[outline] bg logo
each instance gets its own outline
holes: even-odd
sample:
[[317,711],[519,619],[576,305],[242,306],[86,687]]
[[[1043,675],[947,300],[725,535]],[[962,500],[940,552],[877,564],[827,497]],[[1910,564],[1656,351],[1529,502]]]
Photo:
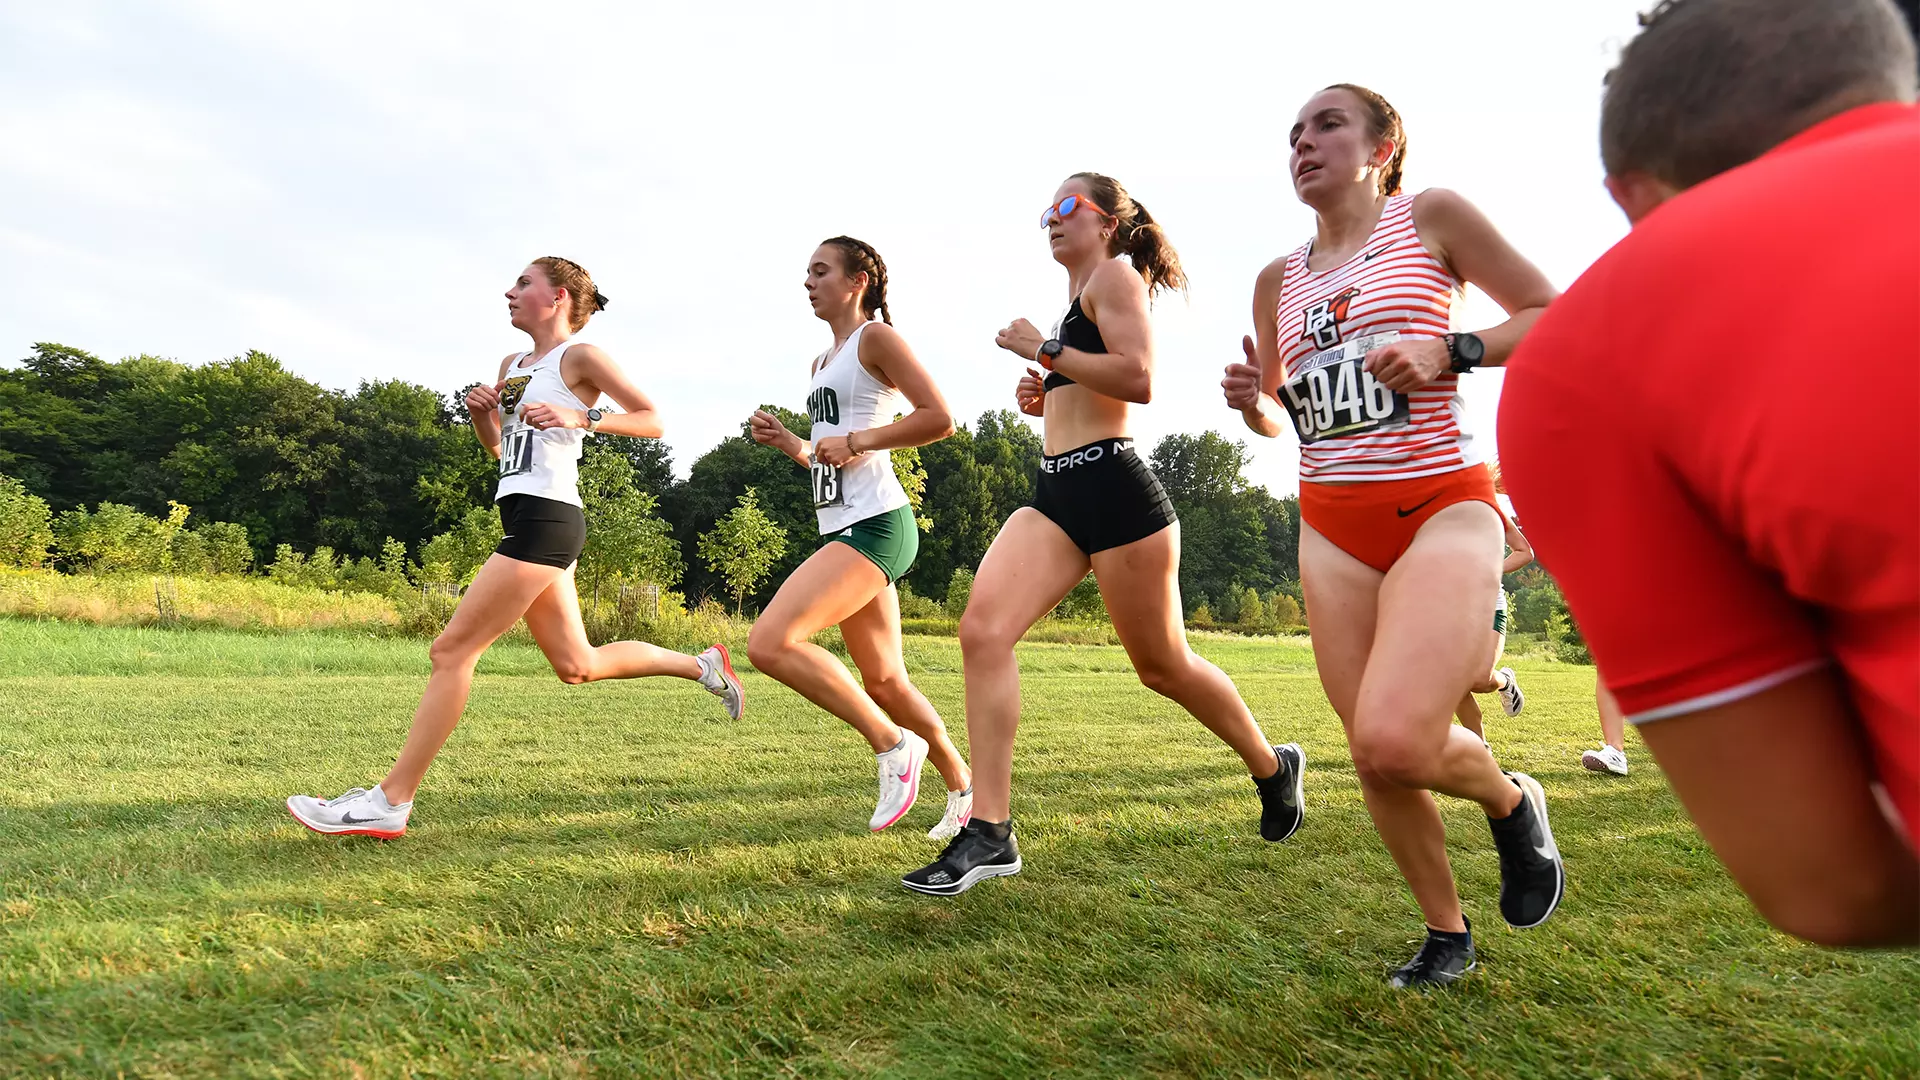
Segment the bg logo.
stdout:
[[1306,307],[1304,311],[1303,337],[1312,341],[1317,348],[1330,349],[1340,344],[1342,337],[1340,324],[1347,316],[1351,301],[1359,295],[1360,291],[1356,286],[1328,299],[1319,301]]

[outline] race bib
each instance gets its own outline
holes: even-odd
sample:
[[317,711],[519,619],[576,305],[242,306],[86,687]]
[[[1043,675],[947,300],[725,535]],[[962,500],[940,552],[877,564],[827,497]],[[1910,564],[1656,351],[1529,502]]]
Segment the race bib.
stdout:
[[1388,389],[1363,368],[1366,353],[1399,340],[1400,334],[1395,331],[1361,337],[1305,358],[1282,385],[1280,398],[1292,417],[1300,440],[1304,445],[1335,437],[1370,433],[1408,425],[1411,404],[1406,395]]
[[842,471],[840,467],[825,464],[815,458],[811,466],[811,476],[814,505],[817,509],[842,506],[844,502],[844,493],[842,487]]
[[516,426],[503,431],[499,462],[499,477],[504,478],[525,474],[532,470],[532,461],[534,430],[523,426]]

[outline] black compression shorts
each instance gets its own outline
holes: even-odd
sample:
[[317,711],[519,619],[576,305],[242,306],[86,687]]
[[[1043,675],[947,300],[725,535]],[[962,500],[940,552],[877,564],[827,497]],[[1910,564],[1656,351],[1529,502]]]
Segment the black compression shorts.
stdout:
[[1166,492],[1148,464],[1134,452],[1132,439],[1104,439],[1064,453],[1043,458],[1032,506],[1061,528],[1082,552],[1089,555],[1144,539],[1173,524],[1178,519]]
[[576,562],[584,545],[585,523],[582,509],[572,504],[525,494],[510,494],[498,500],[498,508],[505,536],[496,548],[496,553],[520,561],[562,568],[569,567]]

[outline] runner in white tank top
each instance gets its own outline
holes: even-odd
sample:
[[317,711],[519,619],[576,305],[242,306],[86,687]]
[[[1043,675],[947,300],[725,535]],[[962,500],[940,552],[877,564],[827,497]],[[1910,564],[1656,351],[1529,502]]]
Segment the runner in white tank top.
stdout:
[[[595,647],[586,638],[574,583],[574,566],[585,540],[585,522],[576,477],[584,436],[590,432],[645,438],[659,438],[662,426],[650,401],[603,351],[573,337],[606,302],[582,267],[552,256],[529,264],[506,295],[512,324],[533,338],[534,348],[502,359],[496,384],[476,386],[465,398],[476,436],[501,461],[497,500],[504,534],[494,554],[482,565],[431,651],[432,675],[398,760],[380,784],[325,800],[298,794],[287,799],[287,809],[303,826],[326,835],[403,836],[417,790],[431,762],[462,716],[479,655],[522,618],[559,677],[568,684],[665,674],[698,681],[738,719],[744,699],[724,646],[716,645],[695,657],[631,640]],[[605,414],[593,405],[605,394],[625,411]]]
[[524,411],[537,404],[556,405],[583,413],[589,410],[563,378],[561,368],[566,351],[587,344],[575,338],[564,340],[535,359],[531,351],[519,354],[507,363],[498,408],[501,437],[496,501],[519,493],[581,506],[578,488],[578,467],[587,433],[585,429],[561,427],[536,428],[524,419]]
[[[1463,426],[1456,394],[1459,372],[1502,363],[1556,292],[1540,272],[1515,252],[1471,203],[1448,191],[1400,194],[1406,135],[1397,112],[1372,90],[1341,83],[1314,95],[1301,110],[1290,137],[1294,193],[1317,213],[1313,242],[1262,270],[1254,292],[1255,337],[1243,341],[1246,363],[1230,365],[1222,384],[1228,404],[1263,436],[1291,430],[1302,443],[1300,571],[1320,678],[1348,736],[1367,807],[1426,918],[1428,941],[1391,979],[1394,986],[1443,985],[1475,966],[1472,941],[1447,860],[1444,828],[1430,791],[1476,801],[1488,815],[1502,867],[1501,912],[1512,926],[1537,926],[1557,908],[1565,882],[1540,785],[1522,773],[1503,774],[1482,740],[1451,724],[1453,710],[1483,670],[1488,619],[1498,596],[1502,528],[1490,478]],[[1449,334],[1452,298],[1466,280],[1482,288],[1511,318],[1478,334]]]
[[[889,449],[927,445],[953,433],[951,415],[936,385],[889,321],[886,266],[871,245],[844,235],[822,242],[810,259],[804,284],[815,315],[832,327],[835,344],[813,361],[807,401],[811,439],[798,438],[773,412],[758,410],[749,421],[753,439],[784,453],[809,472],[820,531],[827,541],[788,576],[750,631],[749,654],[754,666],[855,727],[876,753],[879,791],[869,829],[882,830],[902,818],[916,801],[922,765],[931,760],[945,780],[948,796],[944,815],[928,836],[949,838],[969,822],[972,800],[970,772],[929,701],[908,680],[902,651],[897,580],[910,569],[918,550],[918,528],[906,493],[894,472]],[[841,662],[808,639],[836,624],[862,677],[857,686]]]
[[[815,441],[885,426],[908,403],[895,388],[877,380],[860,361],[860,343],[871,321],[857,325],[844,342],[815,360],[813,377],[806,400],[812,425],[810,436]],[[908,506],[910,501],[894,471],[889,451],[882,449],[862,453],[841,467],[815,460],[810,463],[812,489],[821,535],[836,532],[868,518]]]

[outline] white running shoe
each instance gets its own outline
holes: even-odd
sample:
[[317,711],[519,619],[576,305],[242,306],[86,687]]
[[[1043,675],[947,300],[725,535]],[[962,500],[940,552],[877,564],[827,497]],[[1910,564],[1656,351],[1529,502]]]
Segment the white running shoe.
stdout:
[[939,823],[928,832],[928,838],[936,840],[947,840],[953,838],[970,821],[973,798],[971,785],[964,791],[948,791],[946,809],[943,817]]
[[361,835],[387,839],[398,838],[404,834],[413,802],[391,805],[380,787],[370,790],[354,788],[333,799],[325,800],[303,795],[290,796],[285,803],[289,813],[304,826],[315,832],[331,835]]
[[1517,682],[1517,676],[1512,668],[1506,667],[1498,670],[1507,680],[1506,686],[1497,691],[1505,714],[1510,717],[1519,715],[1524,706],[1525,697]]
[[1624,751],[1609,745],[1604,745],[1597,750],[1589,750],[1583,753],[1581,761],[1586,769],[1596,772],[1607,772],[1623,776],[1629,774],[1629,765]]
[[877,755],[879,790],[877,804],[869,825],[871,831],[883,830],[896,822],[907,813],[916,800],[921,770],[929,751],[928,743],[915,733],[902,728],[902,742],[893,749]]
[[744,711],[744,696],[742,686],[731,666],[729,653],[723,644],[716,643],[695,657],[701,667],[700,684],[711,693],[721,698],[730,718],[740,720]]

